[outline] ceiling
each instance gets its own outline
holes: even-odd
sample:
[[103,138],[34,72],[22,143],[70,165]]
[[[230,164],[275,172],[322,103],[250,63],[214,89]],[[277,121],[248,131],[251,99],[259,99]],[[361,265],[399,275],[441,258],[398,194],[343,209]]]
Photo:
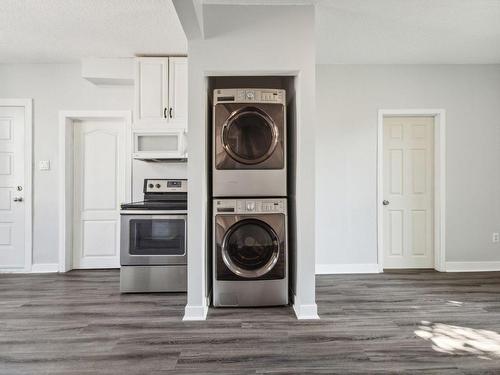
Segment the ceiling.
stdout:
[[[317,4],[316,21],[317,63],[348,64],[426,63],[430,64],[449,63],[500,63],[500,0],[256,0],[236,1],[222,0],[198,0],[205,4],[241,4],[292,5]],[[30,63],[75,62],[87,57],[127,57],[137,55],[165,55],[186,54],[187,42],[171,0],[0,0],[0,63]]]
[[128,57],[136,55],[158,54],[187,54],[187,41],[171,1],[165,0],[0,0],[0,63],[30,63],[75,62],[87,57]]

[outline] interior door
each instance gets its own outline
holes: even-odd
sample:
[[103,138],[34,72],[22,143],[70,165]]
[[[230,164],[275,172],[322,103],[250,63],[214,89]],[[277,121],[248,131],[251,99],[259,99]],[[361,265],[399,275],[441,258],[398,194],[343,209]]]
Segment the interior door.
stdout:
[[124,123],[117,120],[88,120],[74,122],[74,206],[73,249],[73,268],[117,268],[121,265],[119,260],[120,236],[120,203],[125,202],[127,183],[125,178],[126,164],[126,153],[125,146],[126,132]]
[[185,126],[187,126],[188,104],[188,72],[187,57],[171,57],[169,60],[169,102],[170,106],[169,113],[169,121]]
[[383,263],[384,268],[434,268],[434,244],[433,221],[434,201],[433,197],[434,185],[434,117],[386,117],[384,121],[383,197],[384,258]]
[[168,113],[168,58],[140,58],[137,63],[136,94],[136,100],[137,106],[136,111],[136,120],[142,122],[162,122],[167,121]]
[[24,107],[0,106],[0,113],[0,269],[24,269],[26,265],[25,242],[25,204],[24,200],[25,178],[25,168],[30,167],[25,158],[25,147],[31,147],[25,144],[25,118]]

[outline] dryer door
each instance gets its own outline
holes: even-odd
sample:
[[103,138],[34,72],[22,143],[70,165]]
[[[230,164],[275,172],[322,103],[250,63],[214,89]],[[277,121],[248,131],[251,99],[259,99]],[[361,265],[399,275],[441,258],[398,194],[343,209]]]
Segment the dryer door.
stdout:
[[278,260],[280,252],[280,242],[278,236],[271,226],[260,220],[252,218],[238,221],[229,228],[224,237],[222,243],[222,257],[225,264],[233,273],[241,277],[250,278],[256,278],[264,275],[271,271],[276,264]]
[[273,153],[278,143],[279,131],[273,119],[264,111],[255,107],[248,106],[234,111],[227,119],[222,128],[222,145],[229,156],[236,161],[248,165],[252,165],[261,163],[269,158]]

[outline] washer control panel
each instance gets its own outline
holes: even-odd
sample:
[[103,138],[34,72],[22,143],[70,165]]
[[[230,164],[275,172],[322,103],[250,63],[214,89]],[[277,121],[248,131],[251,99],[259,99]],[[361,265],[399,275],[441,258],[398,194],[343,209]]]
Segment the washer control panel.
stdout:
[[222,213],[249,214],[263,214],[286,213],[287,209],[286,199],[279,198],[255,199],[247,198],[249,199],[220,199],[214,200],[214,209],[215,213],[224,214]]

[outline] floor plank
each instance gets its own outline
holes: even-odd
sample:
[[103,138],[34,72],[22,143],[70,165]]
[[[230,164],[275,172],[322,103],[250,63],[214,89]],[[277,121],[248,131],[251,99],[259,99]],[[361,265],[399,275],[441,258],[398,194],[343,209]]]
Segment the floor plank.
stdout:
[[500,272],[478,273],[441,273],[426,271],[409,271],[378,274],[317,276],[317,299],[321,321],[297,321],[291,307],[251,309],[210,309],[207,322],[183,322],[182,317],[186,300],[185,294],[133,294],[121,295],[118,291],[119,275],[117,270],[101,271],[73,271],[66,274],[42,274],[34,275],[0,274],[0,374],[241,374],[292,374],[296,373],[339,374],[500,374]]

